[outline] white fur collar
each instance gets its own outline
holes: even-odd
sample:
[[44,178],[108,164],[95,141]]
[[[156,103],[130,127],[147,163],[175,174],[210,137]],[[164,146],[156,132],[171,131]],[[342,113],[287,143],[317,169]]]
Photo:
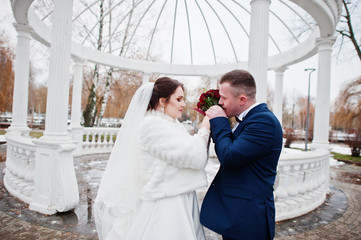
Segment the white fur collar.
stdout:
[[174,122],[179,122],[178,119],[175,119],[170,116],[169,115],[164,113],[160,111],[155,110],[151,110],[147,112],[147,116],[155,116],[160,117],[169,121]]

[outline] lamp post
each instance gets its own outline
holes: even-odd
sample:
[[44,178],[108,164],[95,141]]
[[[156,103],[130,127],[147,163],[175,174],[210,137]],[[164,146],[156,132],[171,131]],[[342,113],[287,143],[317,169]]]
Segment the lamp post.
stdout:
[[305,137],[305,151],[307,151],[308,136],[309,126],[309,113],[310,97],[310,85],[311,73],[315,71],[317,69],[311,68],[307,68],[303,70],[307,71],[311,71],[309,73],[308,90],[308,94],[307,107],[306,126]]

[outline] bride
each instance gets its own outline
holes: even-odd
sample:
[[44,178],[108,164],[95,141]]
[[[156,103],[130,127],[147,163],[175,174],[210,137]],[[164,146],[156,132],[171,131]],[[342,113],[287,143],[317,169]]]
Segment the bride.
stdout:
[[201,240],[205,239],[203,228],[199,221],[199,210],[195,190],[208,185],[205,170],[207,160],[207,147],[209,136],[209,119],[205,117],[197,134],[191,136],[186,129],[177,119],[181,117],[182,111],[185,107],[183,85],[179,82],[170,78],[162,77],[155,82],[142,85],[136,92],[130,104],[103,176],[94,205],[94,214],[97,231],[100,239],[159,240]]

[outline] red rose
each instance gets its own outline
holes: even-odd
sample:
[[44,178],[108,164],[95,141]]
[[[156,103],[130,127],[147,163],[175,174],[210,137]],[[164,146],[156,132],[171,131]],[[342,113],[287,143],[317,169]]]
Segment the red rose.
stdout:
[[193,109],[205,116],[205,112],[212,106],[214,105],[218,105],[219,97],[220,99],[219,90],[217,89],[213,89],[209,90],[204,93],[202,93],[197,104],[197,109]]

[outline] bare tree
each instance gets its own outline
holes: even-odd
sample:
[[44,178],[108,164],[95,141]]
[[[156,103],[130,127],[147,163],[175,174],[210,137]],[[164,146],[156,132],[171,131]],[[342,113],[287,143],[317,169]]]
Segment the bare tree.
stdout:
[[[130,9],[127,15],[126,22],[126,26],[122,29],[122,33],[116,36],[114,35],[115,31],[119,26],[119,22],[115,22],[116,18],[113,19],[112,11],[114,6],[118,5],[117,1],[111,0],[105,1],[101,0],[99,6],[99,13],[93,9],[92,14],[97,17],[98,21],[97,25],[98,27],[97,44],[90,43],[94,46],[96,45],[97,50],[112,54],[119,49],[118,56],[123,56],[125,53],[129,44],[130,30],[132,26],[133,11],[136,4],[134,0],[131,3]],[[117,70],[112,67],[106,67],[95,64],[93,74],[90,78],[92,82],[86,91],[88,94],[87,103],[83,112],[84,126],[100,126],[102,119],[106,114],[107,109],[107,105],[112,93],[111,89],[116,83],[117,79],[115,79],[113,75]],[[94,41],[94,37],[91,33],[92,29],[85,23],[82,25],[87,32],[87,36],[92,36],[92,38],[88,37],[88,41]],[[111,38],[121,36],[123,37],[116,42],[117,47],[113,49]],[[87,7],[87,2],[85,1],[82,3]]]
[[13,49],[9,45],[9,41],[3,31],[0,34],[0,112],[11,112],[12,104],[11,106],[13,95],[14,73],[13,68],[14,56]]
[[139,87],[142,83],[142,78],[141,74],[129,71],[122,70],[118,70],[113,72],[114,82],[110,90],[109,99],[109,104],[107,104],[107,108],[104,116],[107,117],[123,118],[125,114],[129,104],[135,92]]
[[351,150],[351,156],[354,157],[358,157],[360,156],[361,146],[361,130],[356,130],[351,132],[353,133],[346,138],[346,142],[349,146]]
[[[361,61],[361,44],[360,40],[361,24],[361,0],[342,0],[343,6],[343,11],[342,13],[336,29],[337,36],[338,38],[334,46],[334,49],[338,49],[337,57],[339,58],[341,56],[341,52],[347,52],[346,56],[352,56],[356,53]],[[310,25],[308,26],[303,22],[299,21],[295,21],[291,27],[292,31],[294,32],[297,37],[300,37],[309,31],[310,27],[315,28],[318,24],[310,19]],[[301,18],[308,19],[311,17],[307,14],[304,14]],[[352,44],[352,48],[350,48],[349,42],[350,40]]]
[[354,129],[355,130],[361,130],[361,77],[349,82],[340,92],[338,97],[336,98],[334,108],[334,112],[332,116],[333,129],[340,129],[349,131]]
[[[107,73],[104,92],[102,99],[102,103],[100,108],[100,112],[97,118],[96,122],[96,126],[100,126],[101,121],[105,113],[106,107],[108,102],[111,85],[112,84],[114,68],[112,66],[107,72]],[[123,38],[121,47],[118,55],[121,56],[123,55],[127,40],[129,32],[129,29],[131,25],[131,22],[133,14],[133,10],[131,10],[128,19],[128,21]],[[112,17],[111,10],[109,14],[108,13],[109,19],[109,35],[111,35],[112,30],[111,25],[112,27]],[[110,41],[108,45],[109,47],[109,53],[113,52],[112,51],[111,43]],[[109,0],[109,8],[111,8],[112,2],[113,1]],[[134,0],[132,2],[133,8],[134,6]]]
[[[359,32],[361,30],[360,26],[360,22],[353,22],[357,20],[359,21],[360,15],[361,10],[359,4],[360,4],[360,0],[356,0],[352,2],[351,0],[343,0],[342,3],[343,1],[344,10],[337,28],[336,31],[340,34],[341,38],[341,42],[339,46],[339,53],[343,47],[345,39],[346,38],[350,40],[361,62],[361,44],[357,38],[361,37],[355,33]],[[357,28],[356,30],[353,28]]]
[[[94,122],[96,114],[97,109],[96,105],[97,101],[97,96],[96,92],[98,87],[99,77],[99,65],[95,64],[94,68],[94,72],[92,80],[92,84],[90,90],[86,107],[83,113],[84,122],[84,126],[89,127],[94,125]],[[100,4],[99,6],[100,10],[99,17],[99,31],[97,43],[97,48],[100,52],[102,50],[103,38],[103,32],[104,20],[103,16],[104,12],[104,0],[100,0]]]
[[[300,118],[300,123],[302,127],[302,129],[306,129],[307,111],[307,98],[305,97],[300,97],[298,100],[299,111],[298,115]],[[311,101],[310,100],[309,122],[309,130],[312,131],[313,131],[314,121],[314,107]]]

